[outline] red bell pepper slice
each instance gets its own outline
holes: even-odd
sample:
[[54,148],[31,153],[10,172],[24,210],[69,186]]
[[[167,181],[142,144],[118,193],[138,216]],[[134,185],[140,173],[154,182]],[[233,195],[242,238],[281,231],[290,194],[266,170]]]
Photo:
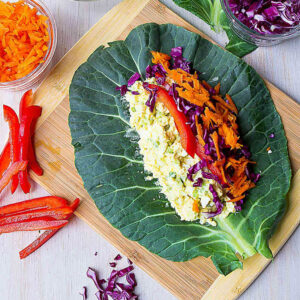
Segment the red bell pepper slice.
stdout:
[[11,215],[5,216],[0,218],[0,226],[3,225],[11,223],[15,223],[27,220],[35,219],[38,218],[49,217],[53,219],[60,220],[64,220],[68,215],[72,214],[73,210],[69,207],[68,206],[64,207],[51,209],[40,209],[31,211],[27,211],[18,213]]
[[69,222],[66,220],[49,220],[48,218],[44,218],[42,219],[38,219],[26,221],[18,222],[19,223],[14,223],[2,225],[0,227],[0,234],[5,233],[7,233],[19,231],[30,231],[41,230],[58,229],[66,225]]
[[8,185],[13,176],[17,174],[21,171],[22,171],[26,170],[28,162],[26,161],[20,161],[12,164],[6,171],[0,180],[0,194],[4,188]]
[[[28,156],[29,154],[29,168],[33,170],[33,172],[37,174],[38,176],[42,176],[43,174],[43,169],[42,169],[37,161],[36,156],[33,145],[33,139],[37,120],[36,118],[32,123],[31,126],[31,142],[29,145]],[[33,102],[33,95],[32,90],[30,90],[25,93],[21,99],[19,107],[19,113],[20,119],[21,119],[25,111],[28,107],[32,106]]]
[[29,157],[29,167],[36,175],[41,176],[43,175],[43,169],[42,169],[37,161],[35,151],[35,149],[33,145],[33,141],[35,129],[36,127],[37,119],[34,119],[31,125],[31,140],[30,140],[28,153]]
[[[38,238],[25,248],[19,252],[20,259],[24,259],[38,249],[45,243],[54,235],[58,232],[59,229],[56,229],[52,230],[48,230],[46,231],[38,237]],[[77,198],[70,206],[71,209],[72,207],[73,212],[76,210],[79,204],[80,200]],[[66,218],[68,219],[73,215],[70,215]]]
[[167,91],[159,86],[150,84],[149,87],[151,89],[157,89],[157,101],[162,102],[167,108],[174,119],[176,126],[180,136],[182,146],[190,156],[194,157],[196,150],[196,139],[192,131],[190,126],[187,124],[187,120],[184,114],[177,109],[177,106],[173,98],[169,95]]
[[[24,109],[23,114],[21,118],[20,129],[20,137],[19,135],[20,143],[20,161],[29,160],[29,149],[31,142],[31,128],[32,122],[38,118],[41,114],[41,107],[37,106],[31,106],[29,107]],[[31,187],[31,186],[28,179],[28,174],[27,169],[19,173],[19,181],[22,189],[25,194],[29,192]]]
[[11,162],[10,159],[10,144],[8,141],[4,148],[0,156],[0,178],[1,178],[9,166]]
[[3,216],[7,216],[5,215],[19,213],[23,211],[30,211],[35,209],[48,208],[58,208],[68,206],[68,201],[60,197],[54,196],[45,196],[47,197],[43,197],[34,199],[11,204],[4,206],[0,207],[0,217]]
[[32,90],[27,90],[29,91],[25,92],[21,99],[19,106],[19,115],[20,119],[21,119],[25,110],[25,108],[29,107],[29,106],[33,105],[33,94]]
[[[4,117],[5,121],[8,122],[10,131],[9,139],[10,145],[10,159],[12,163],[13,163],[19,160],[19,128],[20,126],[18,117],[14,110],[10,107],[5,105],[3,105],[3,109]],[[11,192],[13,194],[17,188],[19,183],[17,174],[16,176],[15,174],[12,179]]]

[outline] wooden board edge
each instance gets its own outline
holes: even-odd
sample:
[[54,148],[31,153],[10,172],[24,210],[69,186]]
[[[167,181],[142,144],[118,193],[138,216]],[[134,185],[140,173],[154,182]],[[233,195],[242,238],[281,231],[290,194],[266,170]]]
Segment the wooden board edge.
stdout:
[[[257,254],[244,261],[244,265],[243,270],[237,270],[226,276],[220,275],[206,292],[202,298],[202,300],[210,300],[214,299],[223,300],[231,300],[235,299],[242,294],[268,265],[273,260],[267,259],[261,255]],[[288,210],[276,231],[274,235],[270,240],[270,247],[274,255],[275,256],[290,237],[298,226],[300,221],[300,208],[298,203],[300,192],[300,169],[292,179],[291,189],[288,194]]]
[[[82,36],[79,40],[60,60],[51,71],[47,77],[43,81],[34,94],[34,98],[35,104],[43,107],[43,113],[37,124],[37,129],[43,123],[68,94],[68,89],[75,71],[76,71],[79,66],[87,60],[91,53],[101,45],[105,45],[110,41],[114,41],[141,11],[147,4],[151,0],[124,0],[109,11],[90,29]],[[84,44],[88,42],[89,44],[89,48],[94,50],[90,52],[84,50]],[[111,19],[115,19],[115,25],[111,24]],[[117,23],[122,21],[122,26]]]

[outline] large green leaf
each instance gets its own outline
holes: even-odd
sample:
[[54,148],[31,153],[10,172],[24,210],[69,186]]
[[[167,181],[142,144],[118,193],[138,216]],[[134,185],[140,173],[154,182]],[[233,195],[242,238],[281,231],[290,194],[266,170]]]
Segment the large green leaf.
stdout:
[[[167,259],[175,261],[184,261],[199,256],[211,257],[219,272],[225,274],[243,266],[234,253],[238,252],[245,258],[258,252],[271,259],[272,255],[267,243],[285,210],[285,197],[289,187],[291,173],[287,150],[287,143],[281,121],[264,82],[253,69],[240,59],[205,40],[198,35],[173,25],[159,25],[151,23],[137,27],[129,35],[126,40],[110,43],[108,48],[99,47],[75,73],[70,89],[70,101],[71,111],[69,119],[76,159],[76,167],[84,182],[85,187],[101,212],[113,226],[120,230],[127,238],[137,241],[149,250]],[[146,66],[151,63],[150,49],[168,53],[175,46],[183,46],[184,56],[193,63],[193,67],[201,72],[202,78],[213,84],[220,80],[222,94],[229,93],[239,108],[239,121],[242,137],[249,146],[257,163],[256,171],[262,173],[261,179],[256,187],[251,190],[241,213],[233,214],[224,220],[217,220],[218,227],[204,226],[196,222],[182,222],[172,209],[166,205],[167,201],[154,181],[146,181],[142,158],[139,153],[136,133],[130,128],[128,107],[115,88],[126,83],[133,73],[139,72],[144,76]],[[274,140],[268,137],[271,132],[276,133]],[[266,149],[270,145],[273,154],[268,154]]]
[[173,0],[177,5],[189,11],[197,16],[210,25],[213,30],[218,31],[223,29],[226,33],[229,41],[225,48],[229,51],[238,56],[242,57],[248,54],[257,49],[257,46],[246,42],[238,37],[231,29],[229,24],[230,22],[221,6],[220,0]]

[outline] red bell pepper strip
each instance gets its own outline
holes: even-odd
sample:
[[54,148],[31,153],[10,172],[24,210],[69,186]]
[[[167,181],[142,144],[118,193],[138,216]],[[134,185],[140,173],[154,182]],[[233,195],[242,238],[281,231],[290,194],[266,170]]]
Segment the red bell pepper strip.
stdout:
[[[20,143],[20,161],[29,160],[29,149],[31,142],[31,125],[34,120],[38,118],[41,114],[41,107],[37,106],[31,106],[29,107],[24,109],[20,124],[20,137],[19,135]],[[31,186],[28,179],[28,174],[27,169],[19,173],[19,181],[22,189],[25,194],[29,193]]]
[[66,220],[50,220],[46,218],[42,219],[38,219],[26,221],[18,222],[19,223],[14,223],[2,225],[0,227],[0,234],[5,233],[7,233],[19,231],[30,231],[41,230],[58,229],[66,225],[69,222]]
[[20,119],[21,119],[25,110],[25,108],[29,107],[29,106],[33,105],[33,95],[32,90],[27,90],[29,91],[25,92],[21,99],[19,106],[19,115]]
[[[25,248],[19,252],[20,259],[24,259],[25,258],[31,254],[39,248],[45,243],[54,235],[58,232],[59,229],[56,229],[52,230],[48,230],[46,231],[38,237],[38,238]],[[71,209],[72,207],[73,212],[76,210],[79,204],[80,200],[77,198],[70,206]],[[73,215],[70,215],[66,218],[68,219]]]
[[[33,170],[33,172],[37,174],[38,176],[42,176],[43,174],[43,169],[42,169],[37,161],[36,156],[33,145],[33,141],[34,135],[37,119],[36,119],[32,122],[31,127],[31,142],[29,145],[28,156],[29,154],[29,168]],[[20,119],[21,119],[25,111],[28,107],[32,106],[33,102],[33,95],[32,90],[30,90],[25,93],[21,99],[19,107],[19,113]]]
[[[18,117],[14,110],[10,107],[5,105],[3,105],[3,109],[4,117],[5,121],[8,122],[10,131],[9,139],[10,145],[10,159],[12,163],[13,163],[19,160],[19,128],[20,126]],[[12,179],[11,192],[13,194],[17,188],[19,183],[17,174],[16,176],[15,174]]]
[[33,144],[33,141],[34,135],[37,119],[35,120],[33,120],[31,127],[31,140],[30,140],[28,153],[29,157],[29,167],[36,175],[41,176],[43,175],[43,169],[42,169],[37,161],[35,151]]
[[167,91],[159,86],[150,84],[149,87],[151,89],[157,89],[157,101],[162,102],[167,108],[174,119],[176,126],[180,136],[182,146],[190,156],[194,157],[196,150],[196,139],[192,132],[191,127],[187,124],[187,120],[184,114],[177,109],[177,106],[173,98],[169,95]]
[[43,197],[34,199],[11,204],[4,206],[0,207],[0,217],[5,216],[9,214],[13,214],[22,212],[23,211],[30,211],[35,209],[48,208],[58,208],[68,206],[68,201],[60,197],[54,196],[45,196],[47,197]]
[[8,141],[4,148],[0,156],[0,178],[1,178],[9,166],[11,161],[10,160],[10,144]]
[[51,209],[40,209],[31,211],[27,211],[11,215],[5,216],[0,218],[0,226],[3,225],[11,223],[15,223],[27,220],[35,219],[38,218],[49,217],[56,220],[63,220],[69,215],[73,213],[73,210],[69,207],[68,206],[64,207]]
[[26,170],[28,162],[26,161],[20,161],[12,164],[6,171],[0,180],[0,194],[4,188],[8,185],[13,176],[17,174],[21,171],[22,171]]

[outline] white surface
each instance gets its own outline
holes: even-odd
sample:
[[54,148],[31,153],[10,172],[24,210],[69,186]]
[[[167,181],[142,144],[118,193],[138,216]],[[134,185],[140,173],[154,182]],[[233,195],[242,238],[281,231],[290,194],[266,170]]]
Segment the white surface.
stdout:
[[[21,262],[18,257],[18,251],[26,247],[39,233],[17,233],[1,236],[0,247],[0,299],[13,300],[66,300],[81,299],[78,293],[84,285],[88,287],[89,299],[95,299],[94,295],[96,291],[92,283],[86,278],[85,273],[89,266],[96,268],[102,275],[106,276],[109,270],[108,263],[116,255],[117,250],[80,220],[76,218],[34,254]],[[300,267],[299,252],[300,231],[298,230],[291,238],[269,266],[240,298],[241,300],[255,299],[274,300],[299,299],[300,295],[298,275]],[[120,0],[100,0],[96,2],[75,2],[67,0],[44,0],[52,11],[57,22],[58,32],[58,45],[53,63],[57,62],[70,48],[91,26]],[[261,48],[246,58],[247,62],[254,66],[259,73],[282,89],[299,102],[300,50],[300,38],[271,48]],[[142,300],[170,300],[175,298],[144,272],[136,268],[138,284],[137,292]],[[0,148],[2,149],[7,137],[7,125],[3,122],[2,109],[2,103],[10,105],[16,109],[20,98],[20,93],[8,93],[0,92],[0,102],[1,106],[0,117]],[[163,2],[194,25],[217,40],[222,41],[223,37],[214,35],[208,26],[194,16],[175,6],[171,0],[164,0]],[[1,205],[48,194],[40,187],[33,183],[32,194],[24,196],[19,190],[12,198],[6,190],[1,196]],[[93,255],[97,250],[98,256]]]

